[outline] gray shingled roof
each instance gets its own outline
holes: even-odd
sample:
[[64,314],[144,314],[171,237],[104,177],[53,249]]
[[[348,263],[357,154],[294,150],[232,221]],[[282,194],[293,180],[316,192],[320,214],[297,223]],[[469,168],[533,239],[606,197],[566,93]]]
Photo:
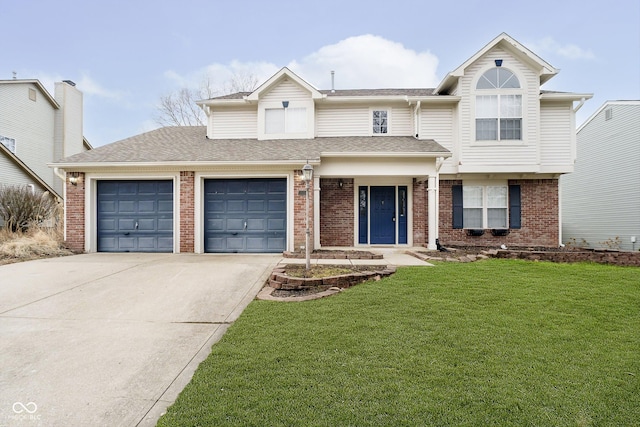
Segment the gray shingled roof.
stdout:
[[450,152],[433,140],[419,140],[410,136],[360,136],[305,139],[266,140],[248,139],[230,139],[210,140],[206,138],[206,126],[189,127],[165,127],[135,136],[62,159],[58,164],[138,163],[171,162],[181,163],[200,162],[227,162],[250,163],[259,162],[270,163],[313,160],[318,161],[323,153],[345,153],[406,154],[410,155],[433,154],[446,155]]

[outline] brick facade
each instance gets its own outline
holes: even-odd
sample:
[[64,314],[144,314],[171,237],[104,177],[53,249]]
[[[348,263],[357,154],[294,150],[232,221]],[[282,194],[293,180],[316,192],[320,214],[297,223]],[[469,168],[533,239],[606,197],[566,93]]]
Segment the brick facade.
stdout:
[[[493,236],[489,231],[480,236],[467,236],[465,229],[452,229],[452,185],[462,185],[462,180],[441,180],[439,197],[439,240],[444,245],[475,246],[498,246],[502,244],[515,247],[535,246],[540,247],[557,247],[559,242],[558,179],[538,180],[509,180],[510,185],[521,185],[521,209],[522,229],[510,229],[508,236]],[[339,246],[348,247],[354,245],[354,231],[356,226],[354,218],[354,179],[322,178],[320,182],[320,241],[323,246]],[[66,200],[66,244],[72,251],[83,252],[89,250],[85,245],[85,173],[68,173],[78,178],[76,186],[67,181]],[[183,170],[180,174],[179,197],[180,223],[178,227],[180,239],[180,252],[193,253],[195,249],[195,191],[195,172]],[[413,182],[413,245],[426,246],[428,237],[428,193],[426,181]],[[305,184],[301,176],[301,170],[294,172],[293,202],[294,206],[293,225],[294,251],[302,251],[305,244]],[[310,185],[310,249],[314,250],[313,215],[313,181]]]
[[428,181],[418,181],[414,179],[413,184],[413,242],[414,246],[423,246],[427,244],[428,238]]
[[[66,244],[69,249],[75,252],[86,252],[85,243],[85,174],[76,172],[67,174],[65,207],[66,235]],[[74,185],[69,182],[70,176],[76,177],[78,182]]]
[[354,246],[354,183],[353,179],[343,179],[328,178],[320,180],[320,242],[322,246]]
[[521,213],[522,229],[510,229],[508,236],[493,236],[490,232],[486,232],[481,236],[467,236],[465,229],[452,229],[452,207],[453,203],[452,186],[462,184],[462,180],[440,180],[440,213],[439,234],[440,242],[444,245],[475,246],[498,246],[503,245],[519,247],[529,246],[550,247],[557,247],[559,243],[559,207],[558,179],[545,179],[541,180],[510,180],[509,185],[521,185]]
[[[305,232],[306,228],[305,223],[305,214],[306,204],[305,200],[306,188],[306,184],[302,177],[302,170],[294,170],[294,188],[293,193],[294,215],[293,221],[294,237],[294,244],[293,251],[302,251],[305,245]],[[313,230],[314,220],[313,216],[314,194],[313,179],[309,184],[309,218],[310,236],[309,240],[310,244],[310,250],[314,250],[314,234]]]
[[195,230],[195,189],[194,185],[195,179],[195,172],[189,171],[180,171],[180,183],[179,187],[180,197],[180,222],[179,226],[180,244],[180,252],[185,253],[193,253],[195,250],[194,246]]

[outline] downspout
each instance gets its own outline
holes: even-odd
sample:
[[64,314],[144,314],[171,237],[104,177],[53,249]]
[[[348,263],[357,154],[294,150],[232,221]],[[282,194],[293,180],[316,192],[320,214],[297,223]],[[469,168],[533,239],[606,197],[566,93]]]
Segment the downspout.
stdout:
[[572,109],[575,114],[584,104],[586,100],[586,98],[582,97],[578,105]]
[[54,167],[53,170],[55,175],[59,177],[63,182],[63,192],[62,197],[63,213],[63,238],[66,242],[67,238],[67,229],[66,212],[67,214],[66,205],[66,171],[64,174],[61,172],[59,167]]
[[60,168],[56,167],[54,167],[53,170],[55,175],[59,177],[63,182],[66,182],[66,174],[67,173],[63,174],[60,172]]
[[417,101],[414,111],[415,111],[414,130],[414,134],[417,139],[419,136],[420,122],[419,124],[420,114],[419,116],[421,105],[421,101]]

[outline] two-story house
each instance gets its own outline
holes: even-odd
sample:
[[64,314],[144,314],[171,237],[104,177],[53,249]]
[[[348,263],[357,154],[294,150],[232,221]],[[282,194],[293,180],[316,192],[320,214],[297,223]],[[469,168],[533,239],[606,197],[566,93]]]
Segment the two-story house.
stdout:
[[482,246],[558,246],[560,234],[558,176],[572,171],[575,157],[575,111],[592,95],[542,91],[541,86],[559,71],[506,34],[501,34],[443,79],[436,89],[319,90],[285,67],[251,93],[238,93],[197,102],[209,117],[207,127],[165,127],[68,158],[54,165],[67,171],[67,241],[73,248],[83,251],[252,252],[300,251],[305,244],[306,186],[300,171],[307,163],[314,168],[310,194],[311,247],[425,246],[435,250],[437,243]]
[[577,159],[574,172],[561,177],[560,183],[562,208],[562,237],[565,243],[594,248],[636,250],[640,248],[640,100],[628,100],[624,101],[607,101],[577,129]]
[[0,185],[20,186],[25,185],[35,191],[48,192],[60,198],[63,193],[63,180],[47,165],[52,162],[92,148],[83,135],[82,94],[71,81],[55,82],[54,97],[46,89],[39,80],[14,80],[0,80]]

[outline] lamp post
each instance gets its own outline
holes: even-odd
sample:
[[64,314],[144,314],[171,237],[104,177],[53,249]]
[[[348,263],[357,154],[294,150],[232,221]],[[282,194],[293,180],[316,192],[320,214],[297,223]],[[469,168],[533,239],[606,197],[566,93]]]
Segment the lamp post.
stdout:
[[312,179],[313,175],[313,167],[307,163],[302,169],[303,175],[303,179],[305,182],[306,187],[305,196],[306,200],[305,221],[306,228],[305,233],[305,240],[306,262],[306,270],[308,271],[310,268],[310,253],[309,242],[310,238],[309,217],[309,195],[310,183]]

